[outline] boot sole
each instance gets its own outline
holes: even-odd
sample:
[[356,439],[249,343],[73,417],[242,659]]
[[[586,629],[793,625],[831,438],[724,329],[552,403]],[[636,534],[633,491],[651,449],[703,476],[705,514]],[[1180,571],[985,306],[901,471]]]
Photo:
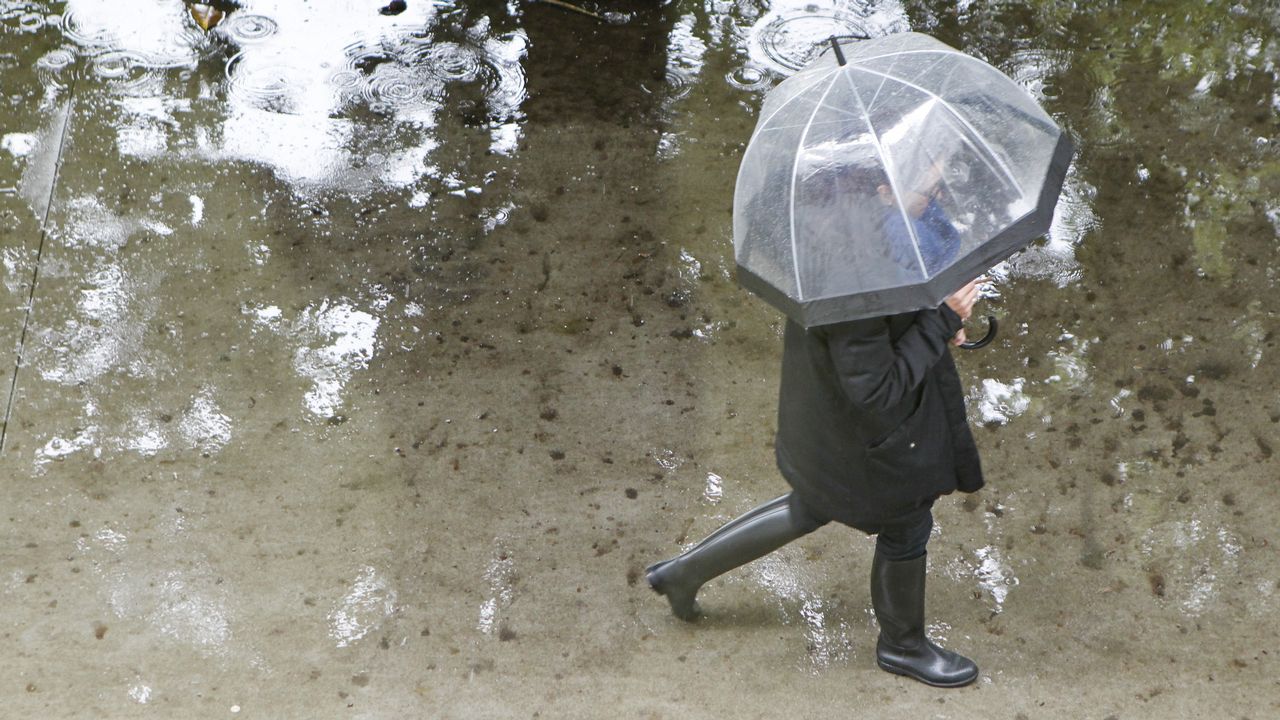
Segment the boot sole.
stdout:
[[975,673],[972,677],[963,680],[947,683],[932,681],[926,678],[902,668],[889,664],[877,659],[877,665],[883,670],[889,673],[907,677],[932,687],[947,689],[958,688],[966,686],[971,684],[977,680],[979,673]]

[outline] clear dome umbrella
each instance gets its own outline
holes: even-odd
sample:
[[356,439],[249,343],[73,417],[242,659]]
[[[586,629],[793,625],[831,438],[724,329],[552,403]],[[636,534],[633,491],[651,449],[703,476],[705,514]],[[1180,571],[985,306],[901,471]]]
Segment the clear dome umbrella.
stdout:
[[832,42],[832,47],[766,95],[756,128],[741,163],[734,198],[734,242],[739,281],[805,327],[934,307],[959,288],[1046,232],[1073,152],[1069,137],[1018,84],[991,66],[923,34],[905,33],[857,42]]

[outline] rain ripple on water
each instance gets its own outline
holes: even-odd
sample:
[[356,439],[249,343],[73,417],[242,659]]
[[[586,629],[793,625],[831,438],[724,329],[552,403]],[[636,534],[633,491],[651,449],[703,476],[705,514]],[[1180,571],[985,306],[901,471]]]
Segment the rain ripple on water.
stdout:
[[[428,158],[440,144],[431,130],[442,121],[451,88],[467,86],[466,98],[482,100],[493,153],[508,155],[519,146],[521,107],[527,94],[524,62],[528,42],[523,30],[494,31],[486,17],[465,26],[433,4],[412,5],[404,14],[388,19],[361,3],[333,4],[321,22],[303,0],[281,0],[270,4],[271,13],[232,10],[210,34],[201,33],[178,2],[159,6],[149,0],[123,0],[109,5],[81,0],[69,0],[60,28],[69,45],[47,52],[35,68],[48,94],[65,91],[68,69],[79,57],[115,97],[171,97],[175,79],[181,83],[201,63],[218,62],[224,78],[221,87],[207,88],[202,97],[224,95],[228,101],[222,127],[196,131],[205,156],[264,163],[304,191],[334,185],[358,193],[384,186],[408,187],[427,177],[438,180],[444,175]],[[142,148],[147,156],[169,145],[166,137],[138,138],[137,128],[121,127],[117,144],[122,148]],[[419,129],[410,136],[387,130],[386,116]],[[175,125],[171,122],[151,128],[163,134]]]
[[812,4],[796,9],[775,11],[763,17],[753,30],[753,46],[759,49],[759,58],[779,72],[787,74],[802,68],[822,50],[824,40],[832,36],[863,36],[868,34],[867,29],[856,15],[841,8]]
[[276,33],[278,27],[276,22],[267,16],[251,14],[233,13],[227,20],[219,26],[219,30],[235,43],[239,44],[250,43],[262,40]]
[[784,0],[776,3],[749,28],[745,28],[746,48],[749,60],[743,70],[729,75],[731,84],[738,84],[735,79],[753,85],[754,68],[766,68],[785,77],[803,67],[825,48],[829,37],[873,37],[911,29],[905,11],[898,2],[868,3],[801,0]]

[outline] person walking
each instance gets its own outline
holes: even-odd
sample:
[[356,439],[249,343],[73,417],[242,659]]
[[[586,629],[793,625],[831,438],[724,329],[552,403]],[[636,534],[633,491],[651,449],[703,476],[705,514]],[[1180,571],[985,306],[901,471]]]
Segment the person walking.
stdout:
[[972,660],[934,644],[925,634],[926,547],[933,524],[931,509],[938,497],[955,491],[974,492],[984,485],[979,457],[966,419],[963,390],[947,345],[965,342],[963,326],[979,296],[977,279],[965,285],[937,308],[808,328],[789,319],[785,330],[776,443],[777,466],[793,490],[732,520],[677,557],[650,565],[645,574],[650,587],[668,600],[674,616],[690,622],[700,614],[695,595],[705,582],[765,555],[833,521],[877,536],[870,581],[872,605],[881,628],[875,655],[880,668],[938,687],[960,687],[975,681],[979,670]]

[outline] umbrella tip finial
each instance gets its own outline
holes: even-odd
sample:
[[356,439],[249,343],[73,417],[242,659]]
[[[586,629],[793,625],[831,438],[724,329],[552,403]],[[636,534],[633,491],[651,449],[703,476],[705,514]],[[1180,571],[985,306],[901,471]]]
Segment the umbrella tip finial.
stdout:
[[837,61],[840,66],[844,66],[847,64],[837,39],[833,34],[829,39]]

